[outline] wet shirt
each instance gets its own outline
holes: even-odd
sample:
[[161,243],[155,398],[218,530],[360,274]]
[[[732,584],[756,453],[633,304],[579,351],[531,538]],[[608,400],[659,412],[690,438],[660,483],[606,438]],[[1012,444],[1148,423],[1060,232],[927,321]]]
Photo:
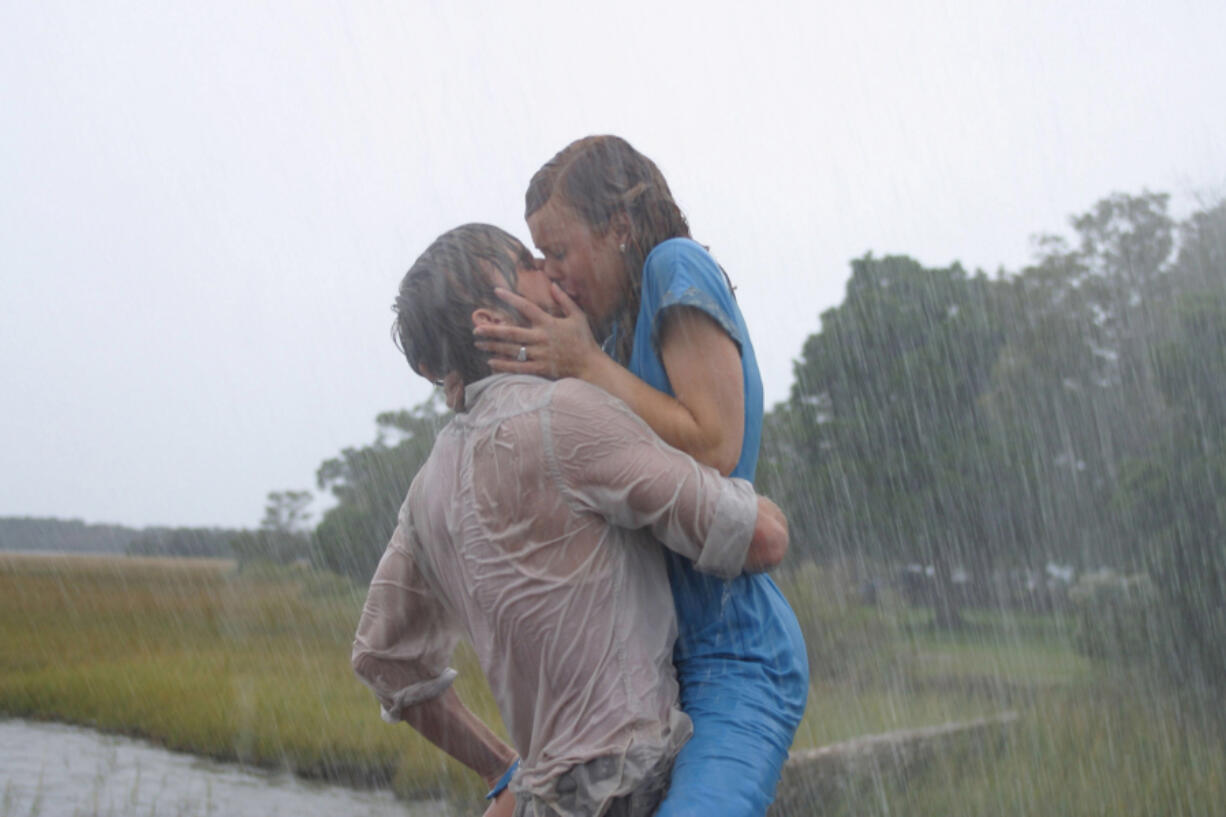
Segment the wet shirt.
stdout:
[[461,634],[471,641],[522,763],[511,788],[553,802],[555,781],[569,769],[601,757],[623,758],[617,778],[602,781],[591,797],[612,798],[632,792],[660,758],[670,759],[689,735],[689,721],[677,707],[678,688],[670,658],[677,628],[660,542],[686,556],[700,570],[728,578],[740,572],[756,519],[756,497],[749,482],[725,478],[665,444],[619,400],[582,381],[496,375],[467,387],[467,412],[456,416],[440,434],[430,458],[417,475],[401,509],[397,527],[373,579],[354,645],[354,667],[393,720],[406,707],[441,694],[456,676],[447,664]]

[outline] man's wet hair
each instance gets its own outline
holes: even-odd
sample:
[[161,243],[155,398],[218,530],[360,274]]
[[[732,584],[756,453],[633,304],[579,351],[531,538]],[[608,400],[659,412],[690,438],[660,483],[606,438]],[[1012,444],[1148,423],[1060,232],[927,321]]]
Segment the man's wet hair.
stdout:
[[495,286],[517,287],[517,263],[532,265],[532,254],[518,239],[500,228],[486,224],[472,223],[457,227],[439,236],[417,259],[402,279],[393,308],[396,318],[392,328],[393,339],[415,373],[437,382],[451,371],[456,371],[467,385],[491,374],[487,353],[476,350],[471,317],[475,310],[484,307],[516,314],[494,294]]

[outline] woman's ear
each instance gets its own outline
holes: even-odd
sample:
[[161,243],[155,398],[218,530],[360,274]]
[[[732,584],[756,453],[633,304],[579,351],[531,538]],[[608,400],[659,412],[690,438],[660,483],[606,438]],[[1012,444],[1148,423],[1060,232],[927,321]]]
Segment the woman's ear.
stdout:
[[632,225],[628,213],[623,209],[616,212],[610,217],[608,229],[614,239],[619,245],[628,242],[632,239]]

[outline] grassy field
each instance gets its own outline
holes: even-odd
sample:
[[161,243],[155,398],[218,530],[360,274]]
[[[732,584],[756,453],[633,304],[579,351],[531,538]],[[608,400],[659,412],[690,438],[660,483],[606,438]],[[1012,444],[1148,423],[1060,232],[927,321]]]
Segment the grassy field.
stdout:
[[[303,775],[354,782],[388,783],[405,793],[476,793],[478,781],[405,727],[383,724],[374,697],[354,677],[347,659],[364,592],[337,578],[294,569],[237,572],[232,562],[200,560],[0,555],[0,714],[61,721],[148,738],[170,748],[269,767],[287,767]],[[497,723],[497,712],[471,655],[459,655],[460,692],[483,717]]]
[[[947,817],[1034,815],[1186,815],[1226,815],[1226,736],[1222,732],[1221,702],[1190,691],[1177,692],[1142,672],[1090,661],[1072,648],[1074,622],[1068,615],[965,611],[965,628],[955,633],[933,631],[927,612],[911,609],[887,597],[877,609],[858,606],[839,595],[839,583],[811,567],[780,578],[801,619],[818,679],[795,746],[824,744],[861,734],[962,720],[1012,709],[1022,715],[1004,740],[987,752],[977,745],[941,757],[904,775],[868,773],[845,784],[834,799],[813,805],[814,815],[927,815]],[[838,664],[825,673],[820,665],[824,654]]]
[[[233,563],[214,561],[0,555],[0,715],[63,721],[149,738],[168,747],[349,782],[393,783],[401,794],[472,797],[478,782],[406,728],[380,722],[375,701],[348,668],[349,647],[364,591],[330,575],[292,568],[237,571]],[[1072,650],[1064,621],[1052,616],[968,615],[968,628],[955,635],[932,632],[923,612],[889,604],[869,609],[844,599],[830,574],[807,568],[780,577],[810,640],[814,679],[809,708],[794,748],[808,748],[871,733],[963,720],[1014,708],[1023,718],[997,753],[945,757],[902,780],[875,777],[849,782],[840,800],[814,805],[814,814],[1175,814],[1226,814],[1226,751],[1196,704],[1087,661]],[[461,694],[480,715],[497,724],[497,712],[470,653],[458,656]]]

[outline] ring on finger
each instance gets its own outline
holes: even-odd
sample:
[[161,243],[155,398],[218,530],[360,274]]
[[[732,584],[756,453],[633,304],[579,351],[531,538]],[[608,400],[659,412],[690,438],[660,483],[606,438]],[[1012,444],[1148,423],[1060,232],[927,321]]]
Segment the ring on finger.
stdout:
[[528,358],[526,346],[521,345],[516,356],[516,360],[519,362],[525,362]]

